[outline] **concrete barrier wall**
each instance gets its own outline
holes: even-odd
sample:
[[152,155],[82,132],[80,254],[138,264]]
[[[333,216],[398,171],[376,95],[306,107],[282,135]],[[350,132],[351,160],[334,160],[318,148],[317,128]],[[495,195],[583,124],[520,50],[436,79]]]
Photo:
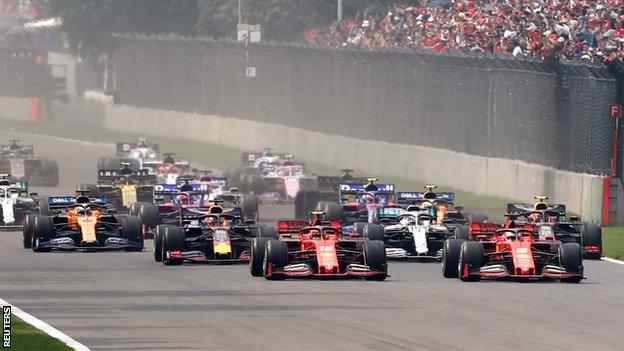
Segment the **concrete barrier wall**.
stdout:
[[148,135],[178,137],[229,146],[245,150],[255,150],[268,147],[291,153],[302,159],[312,160],[329,166],[353,168],[363,173],[395,177],[447,186],[477,194],[510,198],[521,201],[532,201],[534,195],[548,195],[553,202],[565,203],[572,212],[581,214],[584,219],[599,222],[601,217],[602,195],[602,180],[600,176],[562,171],[551,168],[512,160],[488,158],[452,151],[411,145],[357,139],[315,132],[279,125],[225,117],[140,108],[124,105],[106,105],[105,126],[112,130],[132,132],[141,131]]
[[[105,109],[103,104],[99,102],[80,98],[73,98],[67,103],[56,101],[52,101],[50,105],[46,105],[44,101],[41,102],[41,120],[44,122],[73,122],[99,124],[103,124],[104,113]],[[32,100],[29,98],[0,96],[0,118],[21,121],[31,121],[31,109]]]

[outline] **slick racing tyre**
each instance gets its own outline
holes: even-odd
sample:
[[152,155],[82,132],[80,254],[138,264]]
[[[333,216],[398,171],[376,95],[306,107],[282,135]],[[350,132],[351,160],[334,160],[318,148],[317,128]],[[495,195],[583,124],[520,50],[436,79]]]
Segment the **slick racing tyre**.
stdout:
[[444,243],[443,249],[442,260],[442,273],[445,278],[458,278],[458,268],[461,245],[466,240],[458,239],[447,239]]
[[381,241],[369,241],[364,243],[363,248],[364,260],[364,264],[374,271],[379,272],[379,273],[372,276],[366,277],[366,280],[374,280],[381,281],[387,279],[387,260],[384,243]]
[[156,228],[153,243],[153,248],[154,260],[157,262],[162,262],[163,255],[163,251],[162,246],[164,235],[167,229],[175,226],[167,225],[158,225]]
[[383,242],[385,237],[385,233],[383,227],[377,224],[366,224],[363,229],[362,232],[363,237],[367,238],[371,241],[379,241]]
[[243,194],[241,201],[241,205],[243,213],[243,218],[245,221],[250,220],[257,222],[259,218],[258,214],[259,204],[259,200],[257,195],[253,194]]
[[49,252],[53,249],[50,247],[42,247],[41,244],[50,241],[53,235],[54,231],[54,226],[52,218],[50,217],[40,215],[35,217],[33,229],[33,239],[32,250],[36,252]]
[[577,283],[582,280],[583,270],[582,258],[581,249],[580,245],[576,243],[561,243],[559,246],[559,258],[561,267],[565,269],[569,273],[575,274],[579,274],[579,276],[561,279],[562,282],[569,283]]
[[172,226],[167,228],[163,236],[162,245],[162,262],[166,265],[180,265],[183,263],[183,259],[179,258],[174,258],[168,257],[167,253],[174,251],[183,251],[185,248],[185,235],[184,230],[178,227]]
[[352,232],[355,233],[360,234],[358,235],[363,236],[365,226],[366,226],[369,224],[365,222],[354,222],[352,228]]
[[155,228],[158,224],[159,220],[158,215],[158,209],[153,204],[141,202],[139,206],[137,215],[140,219],[141,223],[145,226],[146,232],[151,230]]
[[459,225],[455,227],[454,232],[455,239],[468,240],[470,239],[470,235],[469,226]]
[[476,281],[480,280],[480,275],[472,275],[471,272],[477,271],[483,266],[484,252],[483,246],[481,243],[469,241],[464,241],[461,246],[458,267],[458,275],[462,281]]
[[32,249],[33,240],[34,224],[35,218],[38,214],[27,214],[24,218],[22,222],[23,241],[23,245],[25,249]]
[[268,280],[281,280],[285,279],[285,275],[280,273],[275,273],[274,270],[283,269],[287,265],[288,259],[288,248],[286,242],[275,240],[270,240],[265,244],[264,267],[263,275]]
[[251,256],[249,264],[250,270],[251,275],[255,277],[259,277],[263,276],[264,266],[263,268],[264,260],[265,248],[266,244],[270,239],[263,237],[259,237],[253,239],[250,252]]
[[338,203],[331,201],[320,201],[317,206],[317,210],[325,212],[324,219],[327,221],[340,220],[344,220],[344,215],[342,207]]
[[270,239],[278,239],[278,234],[275,228],[269,226],[259,227],[258,237],[260,237]]
[[125,250],[128,251],[142,251],[144,247],[144,242],[142,232],[142,227],[140,219],[137,216],[128,216],[120,217],[119,220],[122,235],[131,242],[138,243],[141,247],[126,247]]
[[600,259],[602,255],[602,236],[601,227],[596,224],[592,223],[584,223],[580,229],[581,241],[581,245],[584,247],[591,246],[598,247],[599,251],[595,253],[586,253],[586,259]]

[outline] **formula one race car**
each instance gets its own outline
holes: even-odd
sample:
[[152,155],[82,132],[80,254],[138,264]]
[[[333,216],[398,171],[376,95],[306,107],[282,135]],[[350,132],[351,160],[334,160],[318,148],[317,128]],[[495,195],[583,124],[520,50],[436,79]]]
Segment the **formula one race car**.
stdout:
[[249,250],[251,242],[255,237],[261,236],[275,237],[274,231],[268,230],[243,222],[240,208],[225,210],[222,206],[214,205],[209,207],[182,207],[168,214],[163,224],[156,226],[154,241],[154,260],[169,265],[178,265],[184,262],[224,263],[233,262],[247,262],[250,258]]
[[36,193],[28,194],[28,183],[19,181],[15,182],[9,182],[7,174],[0,174],[0,230],[17,230],[21,228],[21,224],[26,215],[30,214],[39,213],[39,203],[40,199]]
[[23,239],[25,248],[31,248],[37,252],[48,252],[53,249],[68,250],[91,250],[124,249],[128,251],[139,251],[143,249],[143,236],[140,219],[135,216],[108,214],[106,207],[106,199],[102,197],[89,198],[86,191],[78,191],[78,196],[48,197],[48,208],[54,214],[50,216],[35,214],[28,214],[23,221]]
[[254,239],[251,249],[250,271],[252,276],[263,276],[269,280],[279,280],[291,277],[295,278],[312,277],[326,278],[347,277],[357,277],[369,280],[385,280],[388,276],[384,243],[379,240],[371,240],[365,235],[360,237],[357,233],[347,236],[343,236],[339,221],[323,221],[324,212],[313,212],[311,221],[293,220],[278,221],[277,229],[280,239],[276,240],[262,237]]
[[254,193],[264,202],[279,202],[292,201],[300,190],[313,189],[316,183],[316,177],[307,173],[306,167],[304,163],[294,161],[292,155],[273,153],[271,149],[267,148],[263,153],[249,152],[243,154],[243,167],[232,172],[228,175],[231,180],[233,185],[240,189],[245,193]]
[[[453,207],[454,193],[433,193],[433,186],[428,186],[426,192],[398,192],[397,199],[399,204],[412,203],[405,208],[399,207],[379,207],[375,209],[372,222],[377,224],[369,224],[369,230],[383,231],[386,248],[386,253],[389,258],[441,259],[443,246],[446,239],[454,237],[455,227],[467,223],[460,211],[461,207]],[[363,230],[365,223],[354,223],[354,230],[359,231]]]
[[582,252],[584,257],[588,259],[600,259],[602,255],[602,234],[600,225],[592,223],[579,221],[577,217],[572,216],[568,221],[566,218],[566,206],[562,204],[547,204],[548,197],[542,196],[535,196],[536,201],[533,205],[525,204],[511,203],[507,205],[507,213],[505,219],[505,227],[512,228],[519,226],[532,230],[536,236],[541,233],[552,233],[556,240],[567,243],[578,243],[581,247]]
[[305,219],[311,211],[317,208],[317,204],[321,201],[335,201],[335,199],[339,198],[340,188],[340,184],[355,183],[366,183],[366,178],[358,177],[354,177],[350,174],[354,171],[350,169],[342,169],[343,175],[339,176],[325,176],[321,175],[317,176],[317,186],[313,189],[303,189],[297,192],[294,205],[295,207],[295,218],[301,219]]
[[164,159],[160,162],[156,164],[150,164],[149,167],[153,169],[151,173],[155,174],[159,183],[173,184],[177,184],[180,176],[189,173],[191,161],[188,159],[174,159],[175,153],[164,153]]
[[580,245],[572,242],[564,243],[556,240],[552,234],[544,233],[536,235],[532,228],[505,228],[495,223],[480,223],[474,222],[469,225],[474,242],[463,239],[448,239],[444,244],[442,264],[443,275],[448,278],[458,277],[464,281],[476,281],[482,278],[499,279],[503,278],[528,280],[549,279],[558,279],[563,282],[578,283],[583,279],[583,265]]
[[142,164],[141,166],[160,163],[161,157],[160,148],[158,144],[151,143],[147,143],[145,138],[140,138],[138,142],[118,142],[116,145],[116,156],[119,158],[130,158],[140,160]]
[[13,179],[27,182],[32,185],[47,186],[57,186],[59,181],[58,166],[56,161],[34,155],[34,149],[32,145],[22,145],[18,144],[19,140],[10,140],[10,145],[0,145],[0,173],[4,173],[11,174]]
[[87,185],[89,184],[82,185],[83,189],[89,190],[91,194],[106,197],[109,205],[119,212],[126,212],[130,210],[132,203],[139,202],[151,203],[154,201],[153,194],[154,186],[156,182],[156,176],[148,173],[150,172],[146,169],[135,171],[130,168],[130,164],[126,163],[122,163],[122,169],[106,170],[99,170],[97,180],[97,186]]
[[344,225],[344,230],[349,231],[353,223],[358,222],[365,222],[372,223],[377,208],[398,206],[395,196],[395,188],[394,184],[387,184],[375,183],[379,180],[375,178],[367,178],[368,183],[357,183],[353,182],[339,185],[339,203],[332,201],[320,201],[317,205],[317,210],[327,213],[325,217],[328,220],[342,220]]

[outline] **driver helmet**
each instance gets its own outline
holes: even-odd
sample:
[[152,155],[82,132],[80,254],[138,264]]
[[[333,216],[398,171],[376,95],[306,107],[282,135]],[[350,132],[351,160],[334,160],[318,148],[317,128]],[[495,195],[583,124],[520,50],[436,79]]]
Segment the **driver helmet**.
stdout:
[[364,194],[363,196],[362,194],[362,199],[363,203],[368,204],[374,203],[374,196],[371,194]]
[[309,236],[316,237],[320,237],[321,235],[321,231],[317,229],[313,229],[311,230],[310,230],[309,234],[311,235]]
[[506,232],[505,235],[505,240],[508,241],[516,241],[517,239],[517,235],[515,233],[511,232]]
[[176,196],[176,200],[180,203],[185,204],[183,203],[188,203],[188,195],[186,194],[179,194]]

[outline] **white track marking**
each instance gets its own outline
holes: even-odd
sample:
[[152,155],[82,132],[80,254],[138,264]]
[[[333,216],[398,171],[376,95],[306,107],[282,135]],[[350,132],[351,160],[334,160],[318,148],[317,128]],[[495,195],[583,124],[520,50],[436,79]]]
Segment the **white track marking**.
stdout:
[[619,260],[606,257],[605,257],[600,258],[604,261],[621,265],[624,265],[624,261]]
[[15,306],[0,298],[0,305],[7,306],[7,305],[11,306],[11,312],[23,320],[27,323],[40,330],[52,337],[62,342],[74,350],[79,351],[91,351],[89,348],[77,341],[55,328]]

